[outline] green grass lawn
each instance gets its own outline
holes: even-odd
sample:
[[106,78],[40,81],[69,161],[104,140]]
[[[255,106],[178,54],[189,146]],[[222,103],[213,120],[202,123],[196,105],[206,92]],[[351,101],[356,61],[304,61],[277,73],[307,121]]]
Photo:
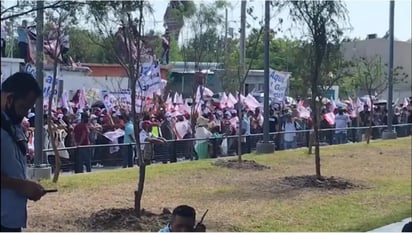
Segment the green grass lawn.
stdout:
[[[210,160],[197,161],[163,165],[152,165],[147,168],[147,180],[142,204],[144,208],[156,210],[165,207],[172,208],[180,204],[189,204],[195,207],[199,213],[209,209],[205,222],[210,230],[221,231],[367,231],[411,216],[411,138],[402,138],[397,140],[375,141],[368,145],[362,143],[325,147],[321,148],[322,171],[324,176],[341,177],[364,186],[362,189],[349,190],[289,189],[279,186],[279,179],[285,176],[314,174],[314,155],[307,155],[307,149],[277,152],[270,155],[246,155],[244,159],[252,159],[272,169],[262,171],[234,170],[212,166]],[[137,184],[138,168],[132,168],[98,172],[79,175],[61,176],[57,185],[47,181],[41,181],[47,188],[58,188],[59,193],[48,195],[38,203],[31,203],[29,209],[29,231],[46,231],[53,230],[60,231],[85,230],[75,224],[75,219],[106,208],[124,208],[133,206],[133,192]]]

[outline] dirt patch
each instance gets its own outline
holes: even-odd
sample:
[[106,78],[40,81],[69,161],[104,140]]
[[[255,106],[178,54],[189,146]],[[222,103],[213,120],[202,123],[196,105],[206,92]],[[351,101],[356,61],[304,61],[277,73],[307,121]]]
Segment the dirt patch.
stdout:
[[84,226],[87,231],[130,231],[128,232],[137,231],[152,231],[156,232],[165,227],[168,223],[170,219],[171,215],[171,211],[167,209],[163,209],[162,214],[156,214],[142,209],[142,216],[138,218],[133,208],[123,209],[116,209],[104,209],[92,214],[89,218],[79,218],[78,223]]
[[240,162],[237,160],[225,160],[219,159],[213,162],[212,161],[212,165],[226,168],[235,169],[242,169],[255,170],[259,170],[270,169],[270,167],[263,165],[259,164],[253,160],[243,160]]
[[323,177],[320,179],[315,176],[288,176],[290,177],[285,177],[281,179],[281,183],[290,186],[298,188],[314,188],[331,189],[335,189],[342,190],[351,189],[362,188],[362,186],[358,184],[355,184],[348,180],[342,178],[334,177]]

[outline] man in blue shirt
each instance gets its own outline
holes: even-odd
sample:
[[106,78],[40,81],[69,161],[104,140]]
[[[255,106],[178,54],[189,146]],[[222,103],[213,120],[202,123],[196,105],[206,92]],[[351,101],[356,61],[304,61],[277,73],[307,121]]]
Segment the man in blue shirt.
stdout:
[[[134,135],[134,130],[133,119],[131,116],[127,116],[129,117],[128,121],[125,125],[124,145],[125,144],[134,144],[136,141]],[[124,146],[123,147],[123,168],[129,167],[133,167],[134,146],[130,145]]]
[[42,91],[33,76],[27,73],[15,73],[3,82],[1,86],[1,232],[17,232],[26,227],[27,217],[27,199],[37,201],[46,193],[43,187],[38,183],[28,180],[26,174],[27,162],[26,164],[27,146],[27,139],[23,132],[21,123],[23,119],[28,112],[34,105],[37,98],[43,94]]
[[177,207],[173,210],[172,217],[172,218],[170,222],[167,226],[159,231],[160,232],[206,232],[206,228],[204,224],[200,223],[196,225],[196,212],[194,208],[186,205],[182,205]]
[[27,22],[28,21],[24,20],[22,21],[22,25],[17,28],[17,33],[18,37],[17,38],[19,50],[19,58],[21,58],[25,60],[27,63],[29,51],[28,40],[28,35]]

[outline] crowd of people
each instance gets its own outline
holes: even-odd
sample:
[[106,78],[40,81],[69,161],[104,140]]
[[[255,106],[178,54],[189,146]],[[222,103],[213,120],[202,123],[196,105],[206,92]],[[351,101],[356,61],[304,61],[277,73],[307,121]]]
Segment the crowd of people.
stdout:
[[[45,50],[46,54],[54,58],[59,59],[62,63],[67,64],[72,63],[71,58],[67,56],[67,54],[70,48],[70,43],[69,34],[64,32],[62,27],[59,28],[57,25],[51,23],[46,25],[46,31],[48,32],[45,36]],[[16,39],[18,48],[18,58],[24,59],[25,63],[34,61],[34,55],[32,51],[35,50],[35,43],[32,42],[36,40],[36,25],[29,25],[28,20],[22,20],[21,24],[16,28],[17,35]],[[12,46],[7,44],[7,34],[6,26],[2,20],[1,27],[1,56],[6,58],[6,46]]]
[[[138,138],[142,143],[141,150],[147,165],[153,161],[162,162],[177,162],[179,157],[191,160],[195,159],[214,158],[222,156],[250,153],[258,141],[262,138],[264,118],[260,107],[252,109],[246,104],[241,106],[242,113],[240,122],[236,106],[228,107],[219,100],[211,98],[203,102],[198,111],[191,115],[187,109],[183,111],[173,110],[180,108],[174,103],[172,107],[156,103],[156,108],[139,115],[141,131]],[[103,106],[77,108],[78,99],[76,95],[72,98],[73,108],[58,107],[52,111],[52,124],[53,133],[46,136],[45,145],[46,150],[52,148],[51,141],[55,140],[57,147],[62,148],[81,146],[88,146],[92,148],[84,148],[61,150],[60,156],[69,160],[73,163],[75,172],[83,172],[83,164],[88,172],[92,170],[92,160],[99,166],[110,161],[119,161],[124,168],[133,166],[138,160],[133,145],[136,141],[134,134],[134,122],[130,115],[129,110],[120,105],[114,105],[110,109]],[[387,111],[385,105],[375,105],[372,112],[366,102],[360,102],[363,106],[357,106],[355,111],[353,102],[338,106],[332,101],[327,101],[321,109],[320,136],[320,141],[325,144],[339,144],[362,141],[369,131],[365,129],[353,129],[348,127],[361,127],[374,126],[370,134],[372,140],[380,137],[384,128],[374,127],[387,124]],[[311,145],[311,130],[313,126],[310,111],[303,100],[298,100],[296,104],[272,104],[270,109],[269,126],[271,138],[276,144],[276,150],[292,149]],[[411,99],[394,108],[393,124],[399,137],[411,135],[411,126],[403,124],[412,123],[412,103]],[[28,137],[32,139],[35,119],[34,109],[32,110],[23,123],[27,129]],[[46,135],[49,133],[46,113],[44,119]],[[93,148],[93,145],[107,144],[110,146]],[[160,145],[152,147],[148,141]],[[241,135],[240,146],[237,134]],[[29,157],[33,159],[32,149]],[[54,151],[47,154],[53,155]]]

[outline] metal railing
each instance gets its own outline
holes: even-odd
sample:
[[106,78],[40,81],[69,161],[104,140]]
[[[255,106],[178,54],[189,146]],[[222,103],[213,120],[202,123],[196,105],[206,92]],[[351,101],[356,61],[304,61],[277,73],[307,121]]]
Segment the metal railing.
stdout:
[[[252,152],[255,148],[257,142],[261,141],[263,134],[258,132],[258,134],[242,135],[242,143],[240,153],[238,150],[238,141],[239,135],[223,135],[206,139],[200,139],[192,138],[177,140],[166,140],[165,144],[152,146],[151,162],[176,162],[182,159],[190,160],[202,158],[214,158],[235,155],[239,153],[243,154]],[[105,166],[119,166],[124,165],[125,161],[124,154],[126,153],[124,149],[129,149],[137,143],[119,143],[113,144],[105,142],[109,144],[104,144],[77,146],[61,148],[57,148],[58,151],[68,151],[70,159],[62,159],[62,171],[73,171],[76,164],[76,159],[80,149],[89,149],[93,156],[92,161],[94,164],[99,163]],[[346,130],[346,143],[351,142],[362,142],[362,135],[370,127],[348,127],[344,129],[329,128],[319,129],[319,134],[321,145],[335,144],[335,130]],[[290,132],[274,132],[270,133],[272,142],[273,140],[276,150],[282,150],[287,149],[282,136],[287,133],[296,133],[295,139],[294,148],[304,148],[310,145],[313,129],[303,129]],[[54,156],[53,149],[44,149],[42,159],[43,164],[50,164],[53,169],[54,163]],[[207,153],[207,157],[201,156],[194,151],[194,143],[197,141],[207,142]],[[403,136],[410,136],[412,132],[412,124],[399,124],[394,126],[395,131],[404,131]],[[371,126],[373,132],[379,134],[388,127],[385,125]],[[118,147],[118,149],[114,154],[108,150],[112,147]],[[372,139],[380,138],[376,134]],[[141,145],[151,144],[148,142],[144,142]],[[169,151],[170,147],[172,147],[173,151]]]
[[[105,144],[95,145],[97,144],[89,145],[81,145],[61,148],[57,148],[58,151],[70,150],[82,148],[95,148],[123,146],[136,146],[136,143],[118,143],[116,144]],[[353,130],[363,130],[371,128],[374,129],[383,129],[387,128],[387,125],[380,125],[376,126],[368,127],[369,126],[362,127],[358,127],[336,128],[329,128],[319,129],[319,132],[324,132],[340,130],[344,130],[348,131]],[[278,135],[282,135],[288,133],[307,133],[313,132],[313,129],[302,129],[304,130],[288,131],[289,132],[282,131],[278,132],[274,132],[268,133],[273,136]],[[213,139],[213,138],[202,139],[190,138],[185,139],[166,140],[166,143],[177,142],[186,142],[203,141]],[[236,139],[240,136],[236,134],[237,135],[223,135],[218,139]],[[395,130],[400,127],[412,126],[411,122],[407,124],[402,124],[392,125]],[[242,137],[258,137],[263,136],[263,133],[258,133],[256,134],[242,135]],[[43,149],[43,152],[53,152],[53,149]],[[151,144],[148,142],[141,142],[140,145]],[[408,136],[410,136],[410,132],[409,134]]]

